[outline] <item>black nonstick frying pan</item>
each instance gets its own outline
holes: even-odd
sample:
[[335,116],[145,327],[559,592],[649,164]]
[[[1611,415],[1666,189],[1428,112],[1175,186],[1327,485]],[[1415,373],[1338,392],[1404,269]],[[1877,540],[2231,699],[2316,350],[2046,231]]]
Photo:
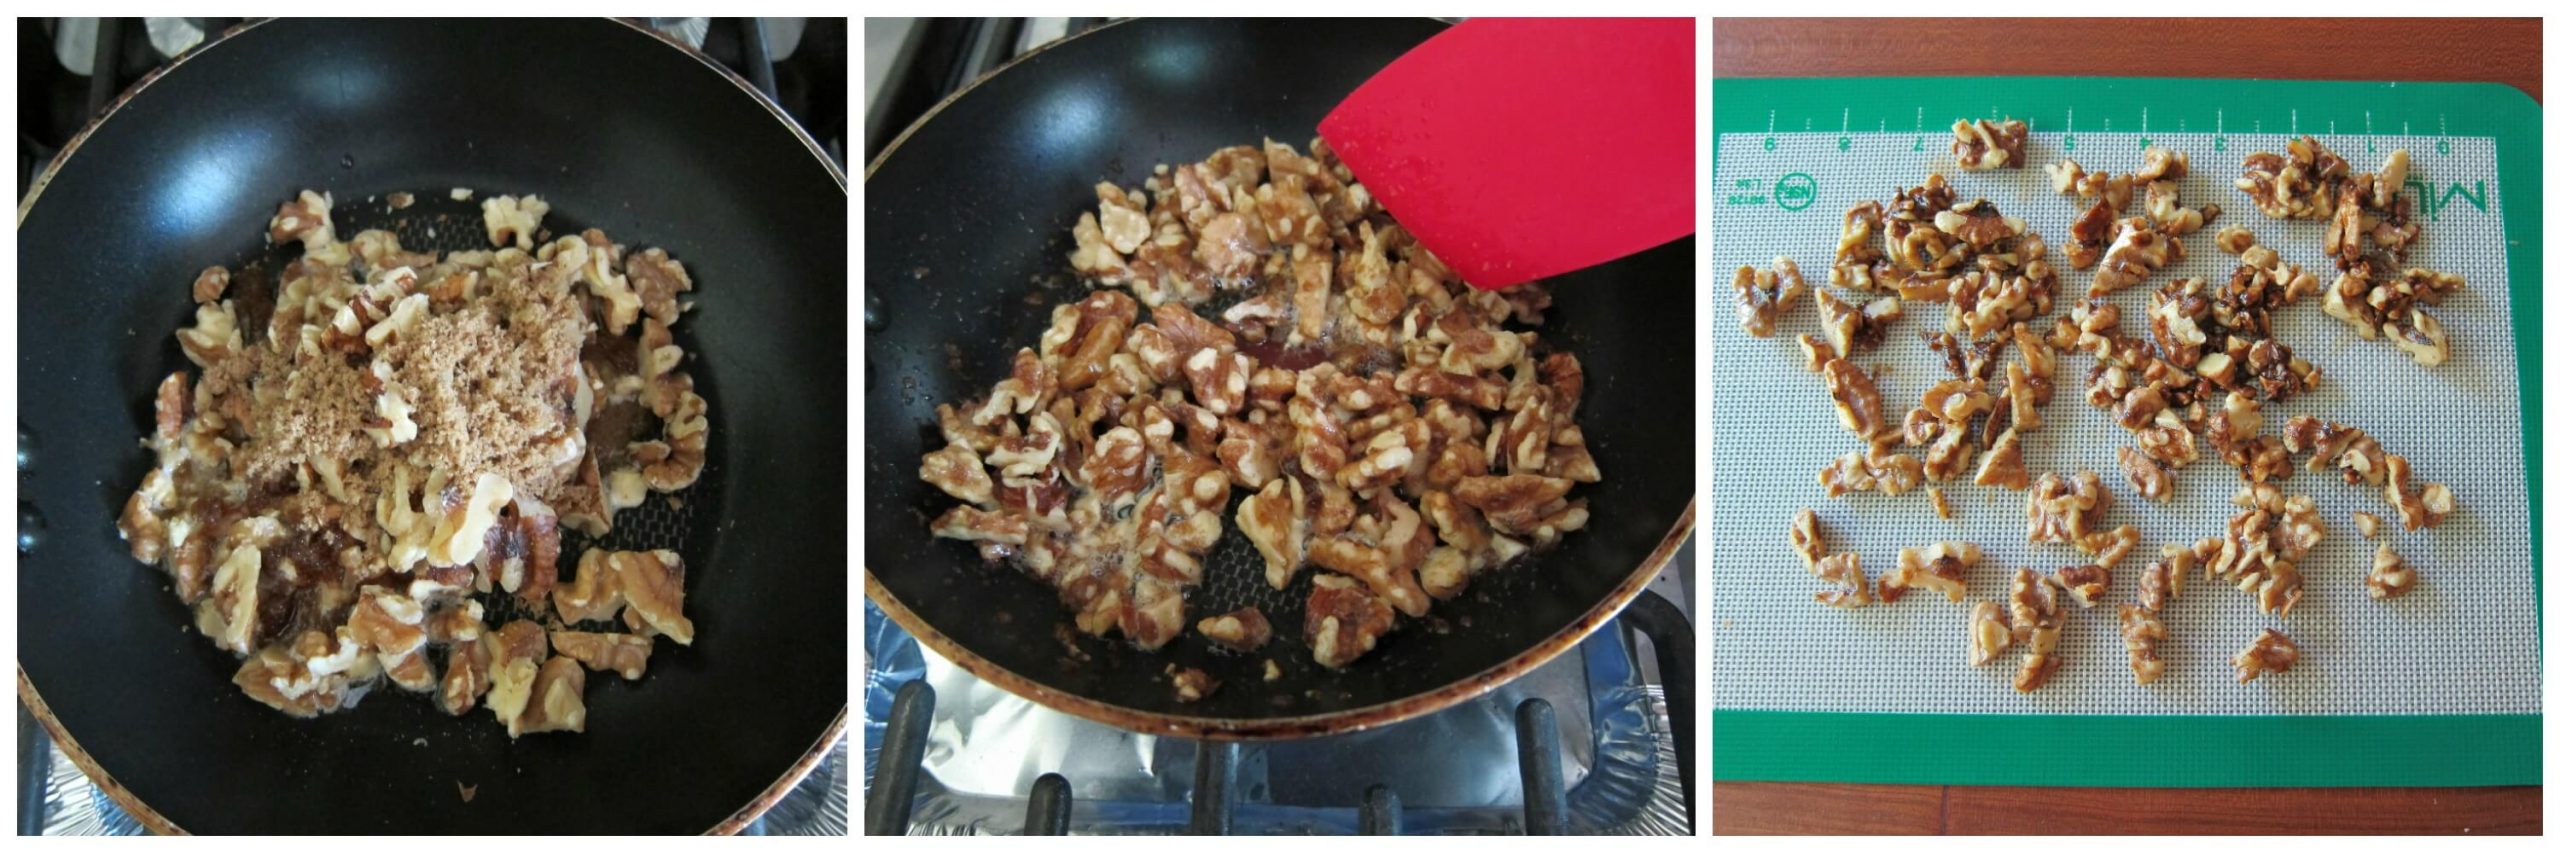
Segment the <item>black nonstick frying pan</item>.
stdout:
[[[927,521],[956,502],[917,477],[920,454],[941,446],[932,407],[982,395],[1007,371],[1011,352],[1033,343],[1055,305],[1082,297],[1066,263],[1076,214],[1093,209],[1095,182],[1139,183],[1155,164],[1195,162],[1220,147],[1272,138],[1305,146],[1322,114],[1375,71],[1446,26],[1432,21],[1136,21],[1105,27],[1022,58],[941,104],[874,161],[866,178],[865,592],[932,649],[981,677],[1055,708],[1133,730],[1219,739],[1300,737],[1370,727],[1434,710],[1481,693],[1560,653],[1606,621],[1646,583],[1689,531],[1693,489],[1694,238],[1557,279],[1544,336],[1578,353],[1590,381],[1579,416],[1606,480],[1575,491],[1589,498],[1591,525],[1555,548],[1485,577],[1347,668],[1330,672],[1314,664],[1299,633],[1309,571],[1282,594],[1266,586],[1259,557],[1231,522],[1187,608],[1193,619],[1253,603],[1274,623],[1275,642],[1255,657],[1218,653],[1194,633],[1155,653],[1075,633],[1053,590],[1010,568],[985,566],[969,544],[930,537]],[[1201,668],[1226,684],[1203,702],[1179,703],[1164,671],[1168,663]],[[1282,676],[1264,681],[1261,657],[1278,659]]]
[[[99,785],[154,830],[208,832],[699,832],[738,829],[798,781],[841,733],[847,693],[843,414],[847,307],[845,179],[815,144],[734,75],[637,27],[609,20],[404,21],[281,20],[242,28],[140,84],[63,153],[19,212],[19,376],[22,544],[18,563],[20,696]],[[163,573],[128,556],[113,521],[146,467],[152,385],[186,363],[170,334],[192,315],[187,285],[200,267],[273,257],[261,238],[278,204],[305,187],[336,195],[339,233],[396,226],[416,245],[448,249],[486,239],[453,188],[542,196],[556,207],[546,226],[557,234],[594,226],[631,245],[663,247],[692,271],[698,305],[676,329],[710,409],[709,465],[680,508],[661,497],[622,516],[607,546],[676,548],[688,558],[687,611],[699,629],[692,647],[659,642],[643,681],[590,677],[586,732],[509,738],[485,711],[458,720],[386,687],[349,712],[298,721],[252,701],[228,681],[239,661],[196,634]],[[414,192],[419,205],[396,213],[366,198]]]

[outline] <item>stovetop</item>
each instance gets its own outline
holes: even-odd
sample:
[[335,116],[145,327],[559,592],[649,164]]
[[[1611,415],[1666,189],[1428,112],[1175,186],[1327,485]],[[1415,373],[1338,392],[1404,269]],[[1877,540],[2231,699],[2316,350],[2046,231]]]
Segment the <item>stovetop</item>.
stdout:
[[[1203,831],[1202,812],[1216,812],[1217,829],[1237,834],[1342,834],[1379,831],[1381,796],[1394,802],[1382,815],[1403,834],[1509,834],[1527,831],[1542,800],[1558,812],[1539,827],[1581,834],[1683,834],[1691,832],[1670,715],[1687,712],[1688,680],[1667,692],[1652,634],[1674,630],[1685,647],[1695,545],[1685,543],[1642,600],[1570,652],[1485,695],[1424,717],[1362,732],[1296,741],[1219,745],[1131,732],[1053,711],[979,679],[931,651],[866,602],[863,725],[866,803],[875,829],[923,834],[1159,834]],[[1527,777],[1541,760],[1550,762],[1558,798]],[[908,804],[902,821],[877,813],[897,801]],[[902,696],[916,721],[899,720]],[[1689,667],[1682,647],[1673,666]]]

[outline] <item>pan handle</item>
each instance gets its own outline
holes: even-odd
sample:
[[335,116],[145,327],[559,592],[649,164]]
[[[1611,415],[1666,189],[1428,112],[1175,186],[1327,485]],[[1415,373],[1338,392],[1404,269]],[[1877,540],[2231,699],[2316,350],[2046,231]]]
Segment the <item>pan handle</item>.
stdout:
[[1632,601],[1620,614],[1625,624],[1647,636],[1651,644],[1664,685],[1665,702],[1671,726],[1682,789],[1683,805],[1694,833],[1696,825],[1694,764],[1694,626],[1669,599],[1649,589]]
[[905,835],[909,827],[914,797],[921,773],[921,762],[935,703],[934,689],[920,678],[899,688],[887,721],[887,732],[866,802],[866,835]]

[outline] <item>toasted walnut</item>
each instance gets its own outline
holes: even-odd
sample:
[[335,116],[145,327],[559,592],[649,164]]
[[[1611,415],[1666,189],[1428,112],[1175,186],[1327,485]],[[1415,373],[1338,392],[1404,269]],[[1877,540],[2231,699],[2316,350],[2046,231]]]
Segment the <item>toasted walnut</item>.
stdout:
[[2074,547],[2093,558],[2100,565],[2111,568],[2132,552],[2140,537],[2138,530],[2130,525],[2122,525],[2112,530],[2096,532],[2080,537],[2072,542]]
[[1876,229],[1882,225],[1882,208],[1876,201],[1862,201],[1845,212],[1829,280],[1831,284],[1865,290],[1878,289],[1874,271],[1884,256],[1871,246]]
[[1304,635],[1316,662],[1328,668],[1340,668],[1375,648],[1376,642],[1393,623],[1395,611],[1373,596],[1365,585],[1351,578],[1319,573],[1314,578],[1314,585],[1307,604]]
[[2158,269],[2183,258],[2183,244],[2174,236],[2155,229],[2151,220],[2137,215],[2117,221],[2113,241],[2100,262],[2089,292],[2093,298],[2138,285]]
[[2174,413],[2163,411],[2153,416],[2149,425],[2135,430],[2136,447],[2146,456],[2167,464],[2173,468],[2191,464],[2200,457],[2193,431]]
[[1909,589],[1916,588],[1943,592],[1950,602],[1960,602],[1965,593],[1964,571],[1980,561],[1982,555],[1978,545],[1960,542],[1936,542],[1924,548],[1905,548],[1900,550],[1898,565],[1880,581],[1879,596],[1886,602],[1896,601]]
[[1826,365],[1838,357],[1837,351],[1828,343],[1812,336],[1799,334],[1797,338],[1797,343],[1804,356],[1807,370],[1818,375],[1823,373]]
[[2285,673],[2298,661],[2300,653],[2298,645],[2284,634],[2273,629],[2264,629],[2249,647],[2230,659],[2238,680],[2245,683],[2265,674]]
[[684,599],[683,580],[685,567],[681,556],[672,550],[611,552],[607,557],[615,573],[614,586],[625,599],[624,622],[643,636],[665,635],[681,645],[690,645],[694,635],[693,623],[682,614]]
[[2338,188],[2349,176],[2348,164],[2309,136],[2303,136],[2289,142],[2283,156],[2265,152],[2254,153],[2243,159],[2243,176],[2234,180],[2234,186],[2250,198],[2263,214],[2271,218],[2329,219],[2333,212]]
[[2024,168],[2023,146],[2028,135],[2027,124],[2022,121],[2011,119],[2000,121],[1980,121],[1958,120],[1953,125],[1954,140],[1951,147],[1960,168],[1971,170],[2004,168],[2015,169]]
[[1809,507],[1799,510],[1789,530],[1789,542],[1809,570],[1829,553],[1820,534],[1818,518]]
[[1926,490],[1932,505],[1933,512],[1941,519],[1952,519],[1953,509],[1943,489],[1932,484]]
[[2363,538],[2372,539],[2378,535],[2379,519],[2371,513],[2359,510],[2352,513],[2353,522],[2356,529]]
[[2012,644],[2012,637],[2007,615],[1997,603],[1987,601],[1976,604],[1968,619],[1969,652],[1968,665],[1979,667],[2000,655]]
[[2129,662],[2137,684],[2149,684],[2165,672],[2165,663],[2159,652],[2159,646],[2165,639],[2166,629],[2155,611],[2146,607],[2129,604],[2118,604],[2120,633],[2123,638]]
[[2405,529],[2413,530],[2435,526],[2454,510],[2454,500],[2449,488],[2439,483],[2418,483],[2411,473],[2407,460],[2399,455],[2387,455],[2384,459],[2387,480],[2385,487],[2387,500],[2400,515]]
[[2214,242],[2217,248],[2232,255],[2239,255],[2256,245],[2256,238],[2253,232],[2244,226],[2235,223],[2223,227],[2216,232]]
[[2020,490],[2028,489],[2030,483],[2017,428],[2012,428],[2003,432],[1987,453],[1973,480],[1974,484]]
[[2055,571],[2055,581],[2083,608],[2093,607],[2109,588],[2111,575],[2108,567],[2103,565],[2082,565],[2061,568]]
[[924,456],[921,478],[954,497],[980,505],[992,504],[994,498],[994,483],[988,476],[982,458],[965,444],[953,444]]
[[515,490],[506,478],[495,473],[483,472],[476,478],[466,498],[443,509],[428,545],[425,557],[431,565],[459,565],[471,562],[478,556],[490,528],[497,520],[499,510],[514,499]]
[[1948,298],[1950,306],[1945,325],[1946,331],[1963,333],[1973,338],[1981,338],[2004,332],[2014,324],[2026,321],[2050,311],[2059,276],[2041,259],[2026,263],[2021,275],[2007,276],[1988,270],[1974,270],[1952,280]]
[[1165,671],[1169,675],[1174,687],[1176,701],[1187,703],[1200,701],[1212,694],[1221,686],[1221,681],[1196,668],[1184,667],[1168,664]]
[[1774,334],[1776,320],[1789,311],[1805,295],[1806,287],[1797,265],[1790,258],[1780,257],[1774,260],[1771,269],[1757,270],[1747,265],[1738,268],[1734,281],[1738,319],[1743,329],[1754,336],[1767,337]]
[[491,244],[495,246],[513,245],[517,249],[528,251],[533,250],[542,219],[551,207],[537,196],[528,195],[523,197],[503,196],[487,199],[482,201],[483,217]]
[[572,584],[553,587],[551,604],[562,620],[569,622],[612,619],[623,607],[623,599],[615,571],[607,560],[609,552],[598,548],[591,548],[581,555]]
[[2232,500],[2243,508],[2226,523],[2226,536],[2209,547],[2199,542],[2198,552],[2212,554],[2205,565],[2210,575],[2231,581],[2238,589],[2257,595],[2261,612],[2286,616],[2303,595],[2302,580],[2295,564],[2324,536],[2325,527],[2308,497],[2285,495],[2273,486],[2258,483],[2240,492]]
[[1201,634],[1227,648],[1247,652],[1256,651],[1268,641],[1272,634],[1270,624],[1258,608],[1247,607],[1232,612],[1202,619],[1197,627]]
[[1874,382],[1866,373],[1844,359],[1835,359],[1824,366],[1823,373],[1827,389],[1833,399],[1840,424],[1850,433],[1868,441],[1880,440],[1890,433],[1891,427],[1884,415],[1881,394]]
[[2164,609],[2167,599],[2182,595],[2186,575],[2196,566],[2197,560],[2195,552],[2184,546],[2170,545],[2161,547],[2162,558],[2145,566],[2139,578],[2138,596],[2140,605],[2156,614]]
[[2095,532],[2095,519],[2103,515],[2112,503],[2112,493],[2091,473],[2083,471],[2069,478],[2051,471],[2037,479],[2030,490],[2028,510],[2030,542],[2075,543]]
[[2406,563],[2404,558],[2390,547],[2387,542],[2378,545],[2373,557],[2371,569],[2365,580],[2369,596],[2377,600],[2395,597],[2405,593],[2415,583],[2414,571]]
[[1817,480],[1825,489],[1828,496],[1838,498],[1851,492],[1878,491],[1888,496],[1899,495],[1918,487],[1922,478],[1922,463],[1908,455],[1872,448],[1868,452],[1844,454],[1817,473]]
[[649,639],[630,634],[553,630],[549,635],[551,646],[557,654],[582,664],[589,670],[615,672],[626,680],[637,680],[645,673],[652,644]]
[[2030,570],[2020,568],[2013,577],[2010,594],[2010,632],[2014,641],[2024,643],[2026,651],[2013,680],[2013,687],[2018,693],[2031,692],[2045,684],[2060,665],[2058,651],[2060,632],[2067,616],[2054,597],[2051,580]]
[[2310,470],[2317,471],[2333,466],[2339,469],[2342,478],[2350,484],[2377,482],[2383,479],[2382,467],[2386,454],[2379,444],[2359,429],[2341,423],[2324,421],[2308,416],[2297,416],[2286,423],[2284,430],[2284,445],[2291,453],[2307,453],[2306,467]]
[[209,368],[241,351],[244,345],[231,300],[198,305],[195,326],[175,333],[185,356],[200,367]]
[[1867,579],[1860,567],[1859,557],[1854,551],[1829,555],[1815,562],[1809,569],[1817,580],[1835,585],[1839,588],[1816,593],[1815,600],[1830,606],[1845,609],[1865,606],[1873,602]]
[[2164,469],[2147,455],[2131,447],[2118,447],[2117,458],[2122,472],[2137,494],[2156,503],[2164,503],[2171,499],[2175,486],[2175,472]]

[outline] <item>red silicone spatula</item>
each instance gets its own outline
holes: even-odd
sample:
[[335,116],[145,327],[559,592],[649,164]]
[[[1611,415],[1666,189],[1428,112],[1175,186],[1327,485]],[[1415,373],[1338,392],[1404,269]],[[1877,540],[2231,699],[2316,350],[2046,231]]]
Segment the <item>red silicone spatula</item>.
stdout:
[[1494,289],[1595,265],[1693,233],[1696,197],[1694,132],[1695,21],[1687,19],[1479,19],[1463,22],[1399,58],[1356,90],[1319,124],[1320,134],[1388,212],[1447,264],[1477,288]]

